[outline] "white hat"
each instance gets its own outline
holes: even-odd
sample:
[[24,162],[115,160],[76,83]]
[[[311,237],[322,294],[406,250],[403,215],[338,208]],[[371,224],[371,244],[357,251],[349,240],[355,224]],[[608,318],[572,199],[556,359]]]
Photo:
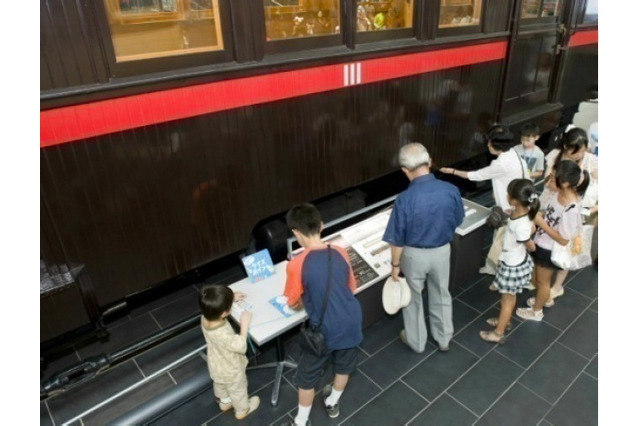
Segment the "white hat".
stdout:
[[405,278],[399,278],[399,281],[394,281],[390,276],[383,286],[382,297],[383,308],[387,313],[392,315],[396,313],[402,308],[406,307],[410,303],[411,297],[410,289]]

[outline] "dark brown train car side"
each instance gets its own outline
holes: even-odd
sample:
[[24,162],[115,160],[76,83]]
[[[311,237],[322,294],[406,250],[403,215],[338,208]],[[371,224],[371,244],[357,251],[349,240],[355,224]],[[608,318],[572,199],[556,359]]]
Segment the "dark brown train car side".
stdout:
[[[597,82],[597,25],[580,26],[580,13],[584,14],[584,0],[567,1],[562,19],[538,23],[527,31],[511,22],[521,0],[485,0],[481,28],[473,34],[441,34],[436,30],[439,1],[416,1],[415,37],[356,44],[353,31],[344,35],[342,45],[300,52],[288,46],[275,53],[265,44],[259,2],[248,0],[222,1],[224,34],[231,41],[226,51],[216,55],[122,66],[116,65],[101,2],[78,2],[70,0],[41,0],[41,125],[61,111],[88,111],[99,102],[129,100],[128,109],[138,101],[142,109],[153,95],[159,99],[177,89],[212,88],[204,93],[215,95],[215,85],[292,73],[300,77],[310,70],[345,68],[345,84],[315,91],[310,83],[300,92],[296,80],[277,88],[265,99],[241,98],[238,103],[214,108],[215,99],[192,99],[212,112],[195,112],[167,120],[151,119],[144,109],[126,119],[107,114],[83,133],[56,134],[43,143],[46,125],[41,128],[41,259],[46,266],[84,264],[91,284],[76,296],[61,292],[41,300],[41,315],[52,315],[74,297],[82,304],[88,293],[99,309],[87,315],[73,312],[63,324],[41,331],[41,343],[97,318],[98,312],[133,294],[137,294],[203,265],[246,249],[254,226],[263,219],[287,210],[294,203],[317,200],[386,176],[396,171],[395,155],[399,146],[409,141],[425,142],[438,166],[463,163],[484,157],[485,147],[475,138],[491,121],[504,120],[516,128],[526,120],[536,120],[547,133],[562,125],[563,113],[574,111]],[[407,55],[427,55],[436,64],[426,72],[373,71]],[[448,65],[455,49],[488,49],[487,45],[504,52],[496,59],[477,58],[461,65]],[[349,81],[350,64],[363,64],[363,82]],[[342,0],[346,20],[355,9],[355,1]],[[556,36],[558,21],[567,22],[568,32]],[[554,46],[553,64],[543,61]],[[222,92],[216,96],[222,98],[241,92]],[[365,70],[377,77],[365,82]]]

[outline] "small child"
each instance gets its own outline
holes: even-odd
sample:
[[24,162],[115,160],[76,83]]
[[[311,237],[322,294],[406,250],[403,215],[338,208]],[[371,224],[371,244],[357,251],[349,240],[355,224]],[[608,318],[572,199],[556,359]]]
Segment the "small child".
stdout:
[[537,289],[536,296],[527,300],[528,308],[518,308],[515,313],[521,318],[528,320],[541,321],[543,317],[543,307],[550,307],[554,305],[554,301],[550,296],[550,285],[553,272],[561,270],[551,260],[551,252],[554,241],[566,246],[575,236],[581,226],[580,199],[589,184],[589,172],[581,170],[580,166],[572,160],[562,160],[555,169],[555,183],[558,190],[551,198],[544,210],[544,214],[538,214],[534,221],[538,228],[534,237],[536,248],[533,254],[535,265],[535,282]]
[[539,147],[535,145],[540,136],[540,131],[539,126],[533,123],[527,123],[522,126],[521,133],[521,144],[513,147],[514,151],[516,151],[526,163],[531,179],[534,180],[542,176],[544,171],[544,153]]
[[480,337],[487,342],[503,344],[506,340],[505,330],[512,328],[510,320],[516,303],[516,294],[522,292],[529,282],[534,265],[527,251],[535,251],[535,246],[531,239],[532,231],[532,221],[537,215],[540,205],[535,187],[531,181],[526,179],[513,179],[507,187],[507,198],[512,210],[506,226],[496,277],[492,286],[502,294],[499,318],[488,318],[487,323],[495,328],[495,330],[480,332]]
[[240,317],[240,335],[236,334],[226,318],[230,315],[233,302],[245,298],[244,293],[234,292],[229,288],[222,285],[209,285],[202,288],[199,297],[199,303],[202,313],[201,328],[207,344],[207,362],[210,375],[214,383],[213,390],[220,409],[224,412],[234,408],[236,419],[241,420],[258,408],[260,401],[258,396],[248,397],[248,387],[245,369],[249,361],[245,355],[247,348],[247,335],[252,313],[248,311],[243,311]]

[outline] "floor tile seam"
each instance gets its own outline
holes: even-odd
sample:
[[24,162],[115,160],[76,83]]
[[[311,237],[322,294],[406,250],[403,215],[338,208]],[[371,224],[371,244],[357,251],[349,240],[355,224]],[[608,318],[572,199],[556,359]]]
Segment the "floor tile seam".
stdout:
[[256,395],[257,394],[264,389],[274,384],[275,383],[275,379],[274,379],[258,388],[251,393],[250,392],[250,396]]
[[588,364],[581,370],[581,371],[571,382],[564,390],[556,400],[551,406],[548,411],[544,414],[543,419],[547,419],[546,418],[556,406],[556,405],[564,396],[577,380],[580,378]]
[[598,378],[594,376],[588,372],[587,371],[584,371],[580,373],[583,374],[597,381],[598,381]]
[[131,359],[133,363],[136,367],[140,373],[142,375],[143,379],[147,377],[146,375],[139,365],[135,357]]
[[149,311],[148,313],[151,317],[152,319],[159,328],[161,330],[163,330],[163,328],[161,324],[159,322],[155,317],[152,312],[153,311]]
[[359,345],[357,347],[363,352],[365,353],[365,356],[366,354],[369,359],[371,356],[371,354],[370,354]]
[[429,401],[426,397],[421,394],[401,378],[405,376],[402,376],[399,381],[400,382],[406,386],[417,395],[422,399],[426,401],[429,405],[431,401]]
[[[484,411],[480,417],[484,416],[513,386],[520,381],[520,380],[531,368],[534,365],[539,361],[562,336],[565,332],[561,332],[552,342],[550,342],[546,349],[540,353],[540,355],[533,360],[528,367],[524,369],[521,373],[503,393],[497,397],[491,405]],[[496,351],[499,355],[508,360],[514,364],[522,368],[520,365],[506,356]],[[556,403],[579,376],[583,372],[581,371],[574,380],[565,390],[561,395],[556,401]],[[582,312],[570,323],[567,329],[571,327],[582,315]],[[553,403],[548,411],[544,415],[542,418],[543,420],[553,408],[556,405]]]
[[378,383],[362,371],[358,365],[357,370],[357,372],[362,375],[369,380],[382,391],[386,390],[386,388],[382,388]]
[[486,310],[482,311],[478,311],[477,309],[473,308],[476,312],[479,312],[479,315],[472,321],[467,324],[456,332],[454,334],[452,337],[456,336],[467,328],[480,317],[485,314],[489,312],[490,310],[494,308],[495,304],[489,306]]
[[467,287],[458,295],[453,299],[455,299],[466,291],[472,288],[486,277],[483,276],[487,274],[480,274],[478,278],[474,281]]
[[579,356],[582,358],[586,359],[590,363],[593,358],[594,357],[590,358],[580,353],[566,345],[561,342],[557,342],[558,345],[560,345],[566,349]]
[[478,355],[470,351],[462,345],[458,344],[478,358],[475,362],[468,367],[465,371],[458,376],[456,380],[455,380],[444,389],[443,389],[441,393],[436,396],[432,402],[434,402],[444,394],[451,396],[448,391],[467,374],[471,370],[481,362],[484,358],[488,356],[488,354],[494,351],[495,347],[491,349],[485,354],[481,357],[478,357]]
[[483,313],[474,307],[470,305],[464,301],[463,300],[455,299],[456,300],[464,305],[469,308],[480,314]]
[[401,377],[396,380],[384,388],[371,378],[372,377],[367,376],[358,366],[357,371],[377,386],[380,390],[375,394],[367,401],[363,404],[356,410],[343,420],[340,424],[342,424],[348,420],[356,414],[362,410],[371,403],[379,396],[385,392],[393,386],[397,382],[401,381]]
[[48,414],[51,421],[54,426],[56,425],[56,423],[53,417],[53,415],[46,399],[44,402],[44,404]]
[[554,401],[550,401],[543,396],[538,393],[526,385],[520,382],[517,383],[519,384],[530,392],[532,393],[543,400],[544,401],[551,405],[554,405]]
[[446,391],[442,393],[445,394],[449,397],[455,401],[468,411],[473,414],[476,418],[476,421],[481,417],[477,414],[471,409],[448,392]]
[[176,387],[178,384],[177,380],[172,376],[170,371],[167,371],[167,374],[169,377],[173,382]]

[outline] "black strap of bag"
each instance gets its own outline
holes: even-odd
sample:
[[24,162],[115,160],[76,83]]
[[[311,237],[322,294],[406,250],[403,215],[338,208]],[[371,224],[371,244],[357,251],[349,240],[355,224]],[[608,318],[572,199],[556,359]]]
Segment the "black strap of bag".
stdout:
[[522,177],[524,180],[525,176],[523,164],[523,162],[519,154],[514,150],[514,152],[516,153],[521,169],[522,173]]
[[329,294],[332,282],[331,275],[331,269],[332,271],[331,264],[332,266],[331,259],[331,254],[332,250],[329,244],[327,245],[328,251],[328,278],[327,289],[324,298],[322,308],[320,319],[317,328],[320,329],[322,325],[324,315],[328,301]]

